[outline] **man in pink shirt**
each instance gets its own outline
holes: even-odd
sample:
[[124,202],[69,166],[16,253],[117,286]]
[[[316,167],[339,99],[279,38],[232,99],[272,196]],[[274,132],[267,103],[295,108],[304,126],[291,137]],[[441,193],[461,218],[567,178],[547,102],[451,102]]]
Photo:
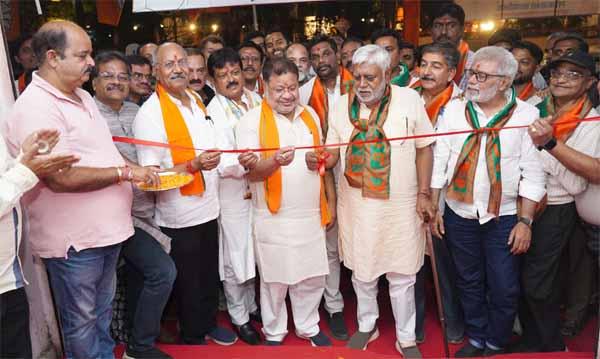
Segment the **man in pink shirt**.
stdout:
[[23,199],[29,218],[29,238],[34,254],[43,258],[48,270],[63,333],[65,356],[69,358],[113,358],[114,343],[110,336],[111,305],[115,289],[115,269],[121,243],[134,233],[131,217],[132,192],[129,181],[155,183],[159,180],[153,170],[128,164],[114,146],[108,127],[91,96],[79,87],[89,78],[94,65],[91,42],[85,31],[75,24],[67,21],[51,21],[42,26],[32,39],[32,46],[40,63],[39,70],[33,74],[32,82],[18,99],[4,125],[4,131],[11,151],[15,154],[28,134],[43,128],[56,128],[61,137],[53,152],[58,153],[68,152],[81,158],[78,165],[47,177]]

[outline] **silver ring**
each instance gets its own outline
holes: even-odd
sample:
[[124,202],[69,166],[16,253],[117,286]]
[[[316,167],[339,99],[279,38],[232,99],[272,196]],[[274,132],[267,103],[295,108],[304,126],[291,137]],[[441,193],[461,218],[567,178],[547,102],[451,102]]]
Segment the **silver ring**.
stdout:
[[38,140],[37,145],[38,145],[38,149],[37,153],[42,155],[44,154],[48,154],[50,151],[50,147],[48,142],[44,140]]

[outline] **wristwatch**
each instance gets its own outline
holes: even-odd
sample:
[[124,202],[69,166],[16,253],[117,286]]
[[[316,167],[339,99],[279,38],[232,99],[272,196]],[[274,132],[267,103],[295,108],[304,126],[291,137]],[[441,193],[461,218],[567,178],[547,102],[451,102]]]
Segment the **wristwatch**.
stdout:
[[524,223],[525,224],[529,227],[533,226],[532,225],[532,219],[526,217],[522,217],[522,216],[518,218],[518,222]]
[[542,146],[538,146],[537,149],[540,151],[544,150],[549,151],[553,149],[557,144],[557,141],[555,137],[552,137],[550,140],[543,145]]

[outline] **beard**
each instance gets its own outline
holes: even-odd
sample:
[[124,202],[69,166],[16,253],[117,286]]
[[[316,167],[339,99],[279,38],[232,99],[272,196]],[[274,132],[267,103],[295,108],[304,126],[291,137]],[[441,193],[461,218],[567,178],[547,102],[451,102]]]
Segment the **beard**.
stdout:
[[356,96],[360,102],[366,104],[370,104],[381,99],[383,96],[385,92],[387,84],[385,81],[382,81],[378,87],[374,89],[370,95],[365,97],[364,97],[359,93],[361,92],[356,91]]
[[467,89],[465,92],[465,97],[469,100],[473,102],[486,102],[490,100],[497,94],[499,86],[497,84],[492,87],[486,90],[475,92],[471,90]]

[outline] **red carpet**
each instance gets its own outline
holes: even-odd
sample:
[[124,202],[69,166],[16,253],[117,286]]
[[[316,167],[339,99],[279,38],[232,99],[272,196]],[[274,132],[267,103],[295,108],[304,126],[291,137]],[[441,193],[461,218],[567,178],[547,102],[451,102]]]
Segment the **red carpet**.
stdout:
[[[239,358],[279,358],[294,359],[299,358],[331,359],[396,358],[401,357],[394,348],[395,338],[394,322],[387,290],[387,286],[380,286],[379,300],[380,306],[380,316],[378,324],[381,335],[378,340],[370,343],[366,352],[345,349],[345,342],[333,340],[334,348],[313,348],[308,341],[299,339],[294,333],[291,311],[288,306],[288,314],[290,318],[288,333],[283,346],[277,348],[260,346],[250,346],[240,341],[229,347],[220,346],[211,342],[205,346],[167,345],[158,346],[177,359],[208,358],[212,359]],[[494,358],[592,358],[595,346],[597,326],[597,317],[589,320],[585,328],[577,337],[566,339],[569,352],[534,354],[515,354],[498,356]],[[443,342],[442,335],[433,299],[432,291],[428,290],[427,313],[425,327],[426,338],[424,343],[419,345],[420,350],[425,358],[439,358],[444,356]],[[345,303],[346,323],[351,334],[357,329],[356,320],[356,300],[346,272],[344,273],[342,287]],[[231,327],[227,313],[220,312],[219,321],[221,325]],[[450,345],[451,356],[462,345]],[[320,328],[329,334],[327,325],[322,319]],[[115,350],[119,359],[123,349],[121,345]]]

